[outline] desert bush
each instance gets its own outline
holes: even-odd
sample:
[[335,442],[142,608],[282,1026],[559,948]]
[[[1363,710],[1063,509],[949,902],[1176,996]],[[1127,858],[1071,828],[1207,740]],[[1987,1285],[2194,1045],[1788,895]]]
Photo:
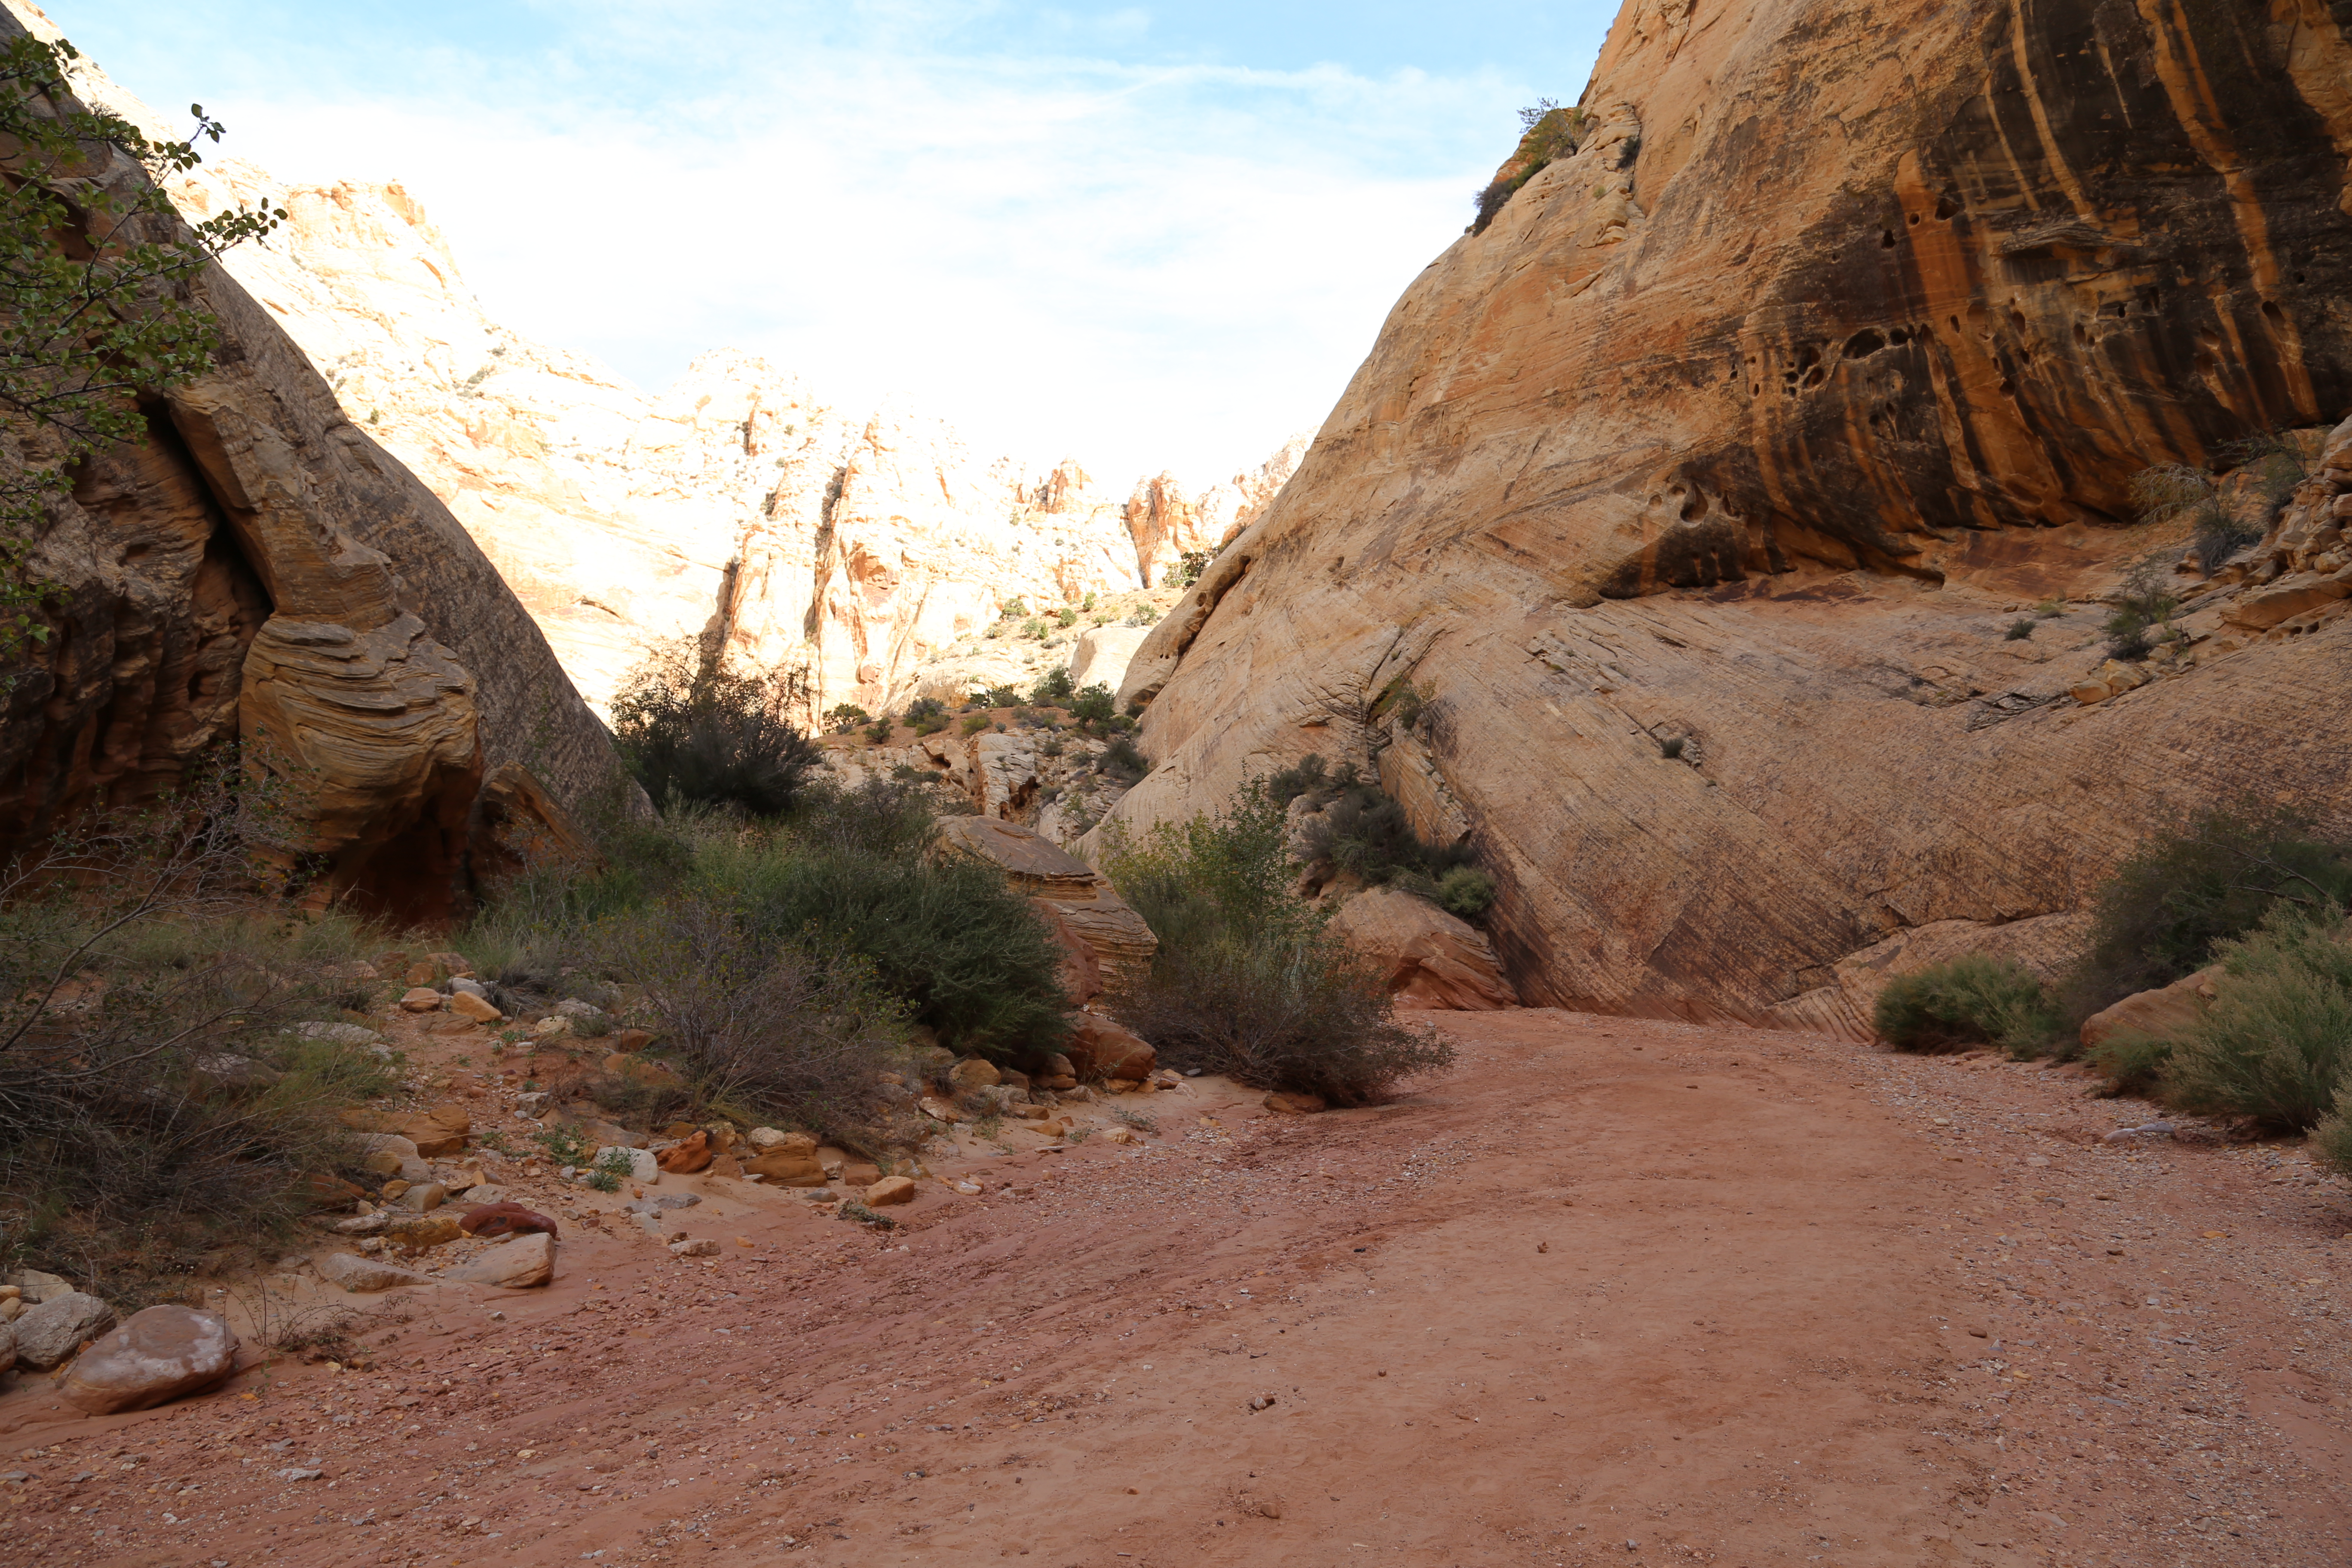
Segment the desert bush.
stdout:
[[127,1302],[180,1288],[186,1276],[284,1240],[318,1196],[317,1181],[353,1163],[355,1152],[335,1112],[392,1086],[390,1064],[362,1049],[301,1032],[301,1025],[336,1022],[353,984],[333,977],[371,939],[364,927],[333,913],[303,917],[278,901],[268,862],[249,847],[268,841],[269,826],[230,770],[140,816],[107,818],[16,860],[0,879],[0,1258],[48,1267]]
[[2135,663],[2148,658],[2156,642],[2169,639],[2173,633],[2168,621],[2178,607],[2178,600],[2152,566],[2145,565],[2132,574],[2116,600],[2115,610],[2104,626],[2110,658]]
[[1402,806],[1349,763],[1327,773],[1318,756],[1310,756],[1294,768],[1276,774],[1271,782],[1276,797],[1307,797],[1318,815],[1309,819],[1303,834],[1303,861],[1328,859],[1340,870],[1353,873],[1370,885],[1393,884],[1434,900],[1444,879],[1454,870],[1468,867],[1475,855],[1466,845],[1438,845],[1419,837]]
[[1131,609],[1119,624],[1135,627],[1144,627],[1155,625],[1161,616],[1161,612],[1156,607],[1147,603],[1139,603]]
[[1895,977],[1882,990],[1873,1013],[1876,1033],[1900,1050],[1928,1052],[1947,1051],[1979,1045],[1994,1045],[2020,1060],[2045,1053],[2063,1035],[2057,1008],[2042,983],[2015,961],[1969,954]]
[[2352,847],[2316,837],[2307,818],[2281,807],[2249,801],[2206,809],[2154,836],[2095,894],[2086,949],[2061,984],[2065,1014],[2076,1023],[2123,997],[2176,981],[2210,963],[2219,942],[2252,931],[2281,902],[2307,908],[2352,902]]
[[1074,693],[1074,682],[1070,670],[1066,667],[1058,667],[1047,672],[1036,681],[1029,700],[1040,706],[1059,705],[1067,702]]
[[2026,640],[2033,637],[2036,622],[2032,616],[2016,619],[2007,628],[2004,640]]
[[1093,683],[1076,692],[1068,700],[1067,707],[1073,720],[1084,732],[1097,735],[1131,729],[1133,725],[1117,711],[1115,696],[1106,685]]
[[684,639],[651,649],[614,701],[614,731],[619,751],[658,809],[694,802],[739,809],[754,816],[773,816],[788,811],[807,775],[822,759],[822,748],[784,716],[801,697],[794,676],[738,672]]
[[1493,879],[1485,872],[1471,866],[1457,866],[1448,870],[1437,880],[1435,901],[1449,911],[1464,918],[1473,918],[1485,912],[1495,901],[1496,891]]
[[905,715],[905,721],[918,736],[932,734],[947,727],[948,720],[944,703],[936,698],[921,698],[909,704]]
[[861,722],[868,720],[870,716],[862,707],[849,703],[842,703],[828,710],[824,717],[837,733],[847,734]]
[[1124,976],[1108,999],[1114,1014],[1154,1046],[1168,1066],[1225,1073],[1248,1085],[1305,1090],[1345,1105],[1374,1100],[1408,1075],[1449,1065],[1451,1047],[1397,1024],[1381,977],[1327,929],[1328,917],[1290,895],[1284,812],[1260,782],[1252,782],[1220,813],[1160,826],[1140,844],[1120,846],[1107,858],[1106,872],[1160,939],[1150,970]]
[[2331,1115],[2352,1067],[2352,935],[2341,909],[2308,910],[2276,904],[2255,933],[2220,944],[2226,974],[2204,1019],[2176,1040],[2162,1074],[2167,1099],[2190,1110],[2246,1118],[2266,1131],[2305,1131]]
[[1161,584],[1162,588],[1189,588],[1196,583],[1208,563],[1215,558],[1216,551],[1182,552],[1164,573]]
[[2340,1175],[2352,1177],[2352,1083],[2339,1087],[2327,1117],[2312,1129],[2309,1141],[2310,1152],[2318,1163]]
[[1056,616],[1057,624],[1065,629],[1074,626],[1078,620],[1080,612],[1076,607],[1066,605],[1059,610]]
[[590,935],[589,949],[601,970],[631,978],[644,989],[635,1014],[658,1030],[664,1053],[693,1089],[693,1110],[711,1110],[745,1121],[778,1121],[833,1136],[869,1126],[881,1112],[879,1073],[902,1064],[906,1037],[903,1005],[876,983],[869,963],[802,937],[778,941],[755,911],[713,897],[689,895],[672,898],[604,922]]
[[1128,736],[1122,735],[1112,740],[1096,760],[1096,771],[1121,784],[1131,785],[1145,777],[1150,770],[1150,761]]
[[1562,107],[1548,97],[1519,111],[1523,135],[1505,171],[1477,193],[1474,199],[1475,215],[1470,233],[1482,233],[1515,193],[1549,163],[1574,153],[1584,132],[1580,110]]
[[2108,1080],[2107,1087],[2110,1093],[2160,1096],[2163,1075],[2175,1049],[2173,1040],[2123,1029],[2108,1037],[2087,1053],[2087,1059]]

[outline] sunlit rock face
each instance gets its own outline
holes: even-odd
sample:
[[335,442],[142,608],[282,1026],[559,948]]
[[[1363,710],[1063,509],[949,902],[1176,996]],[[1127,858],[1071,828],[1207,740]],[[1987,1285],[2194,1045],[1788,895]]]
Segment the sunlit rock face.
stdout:
[[[2299,428],[2310,458],[2352,404],[2352,56],[2341,12],[2242,5],[1832,8],[1780,0],[1663,8],[1643,0],[1621,13],[1580,107],[1579,142],[1413,280],[1292,480],[1134,653],[1122,695],[1150,703],[1142,736],[1158,767],[1113,814],[1129,826],[1214,805],[1245,777],[1310,751],[1374,763],[1445,806],[1423,812],[1432,831],[1462,821],[1503,892],[1490,929],[1520,996],[1532,1002],[1774,1021],[1819,1020],[1837,961],[1907,929],[1956,920],[1990,926],[2076,908],[2100,876],[2169,813],[2248,791],[2345,818],[2347,632],[2322,589],[2294,600],[2295,632],[2223,603],[2254,585],[2180,573],[2187,640],[2144,684],[2103,670],[2101,598],[2154,550],[2168,572],[2181,536],[2133,527],[2132,479],[2151,465],[2226,463],[2235,441]],[[2020,615],[2053,597],[2071,605],[2029,637],[2006,637]],[[2272,566],[2310,554],[2270,512]],[[1427,696],[1412,725],[1398,719],[1402,683]]]
[[1016,599],[1034,607],[1153,586],[1180,554],[1214,547],[1258,515],[1305,450],[1300,437],[1258,468],[1193,494],[1166,473],[1117,494],[1069,460],[1042,474],[971,449],[947,423],[901,406],[843,409],[759,357],[727,350],[704,354],[667,391],[647,395],[587,356],[536,345],[492,322],[468,291],[446,239],[398,184],[286,187],[249,163],[207,166],[173,188],[184,208],[200,215],[226,201],[268,199],[288,208],[288,226],[270,246],[236,251],[227,265],[313,358],[352,418],[397,455],[446,501],[514,587],[590,701],[604,709],[649,642],[683,635],[715,635],[760,668],[803,670],[811,710],[851,701],[877,710],[904,700],[952,649]]

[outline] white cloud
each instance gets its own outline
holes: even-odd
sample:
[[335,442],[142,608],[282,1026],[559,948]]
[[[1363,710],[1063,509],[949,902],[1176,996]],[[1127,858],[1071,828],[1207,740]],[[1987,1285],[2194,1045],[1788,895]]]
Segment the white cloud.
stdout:
[[217,106],[233,127],[228,152],[298,181],[398,178],[425,202],[493,317],[539,340],[595,353],[656,385],[701,349],[732,343],[764,353],[852,405],[894,391],[949,416],[979,444],[1048,459],[1070,451],[1114,480],[1162,464],[1203,478],[1255,463],[1288,432],[1319,424],[1406,282],[1461,229],[1474,188],[1507,148],[1515,86],[1498,77],[1118,64],[1108,36],[1147,24],[1140,11],[1070,23],[1046,54],[949,52],[935,42],[983,6],[855,7],[852,18],[782,23],[709,6],[572,7],[562,47],[526,56],[415,55],[387,82],[289,65]]

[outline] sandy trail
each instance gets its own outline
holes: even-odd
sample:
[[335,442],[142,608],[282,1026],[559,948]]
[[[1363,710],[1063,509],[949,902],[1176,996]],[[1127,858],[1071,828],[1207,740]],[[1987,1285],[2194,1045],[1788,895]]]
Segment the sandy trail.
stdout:
[[0,1540],[43,1564],[636,1563],[678,1562],[1156,1563],[2312,1564],[2352,1562],[2343,1312],[2352,1206],[2279,1148],[2115,1147],[2095,1140],[2144,1108],[2084,1100],[2071,1074],[1974,1060],[1903,1058],[1804,1037],[1530,1011],[1443,1018],[1464,1049],[1457,1069],[1391,1107],[1294,1119],[1214,1089],[1154,1096],[1158,1139],[991,1162],[986,1196],[927,1195],[883,1238],[774,1201],[706,1204],[697,1233],[749,1240],[715,1263],[679,1261],[645,1237],[567,1240],[558,1284],[535,1293],[456,1295],[383,1330],[373,1373],[273,1368],[166,1412],[90,1421],[32,1384],[0,1401],[0,1447],[26,1479],[0,1488]]

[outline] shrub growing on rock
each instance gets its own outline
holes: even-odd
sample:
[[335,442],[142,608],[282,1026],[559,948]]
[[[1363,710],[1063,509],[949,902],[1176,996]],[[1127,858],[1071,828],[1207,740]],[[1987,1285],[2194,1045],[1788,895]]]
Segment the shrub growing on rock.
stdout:
[[1041,677],[1034,687],[1030,700],[1041,707],[1066,703],[1072,697],[1075,689],[1070,670],[1065,667],[1057,667]]
[[1877,1033],[1898,1049],[1935,1053],[1991,1044],[2021,1060],[2043,1053],[2063,1036],[2058,1011],[2042,983],[2015,961],[1969,954],[1895,977],[1880,994],[1873,1016]]
[[2065,1013],[2076,1022],[2126,996],[2175,981],[2210,963],[2219,942],[2250,932],[2281,901],[2304,907],[2352,902],[2352,848],[2315,836],[2307,818],[2281,808],[2248,802],[2205,810],[2151,839],[2097,891],[2087,948],[2063,984]]
[[1328,916],[1292,896],[1283,810],[1261,783],[1252,782],[1220,813],[1159,826],[1141,844],[1121,847],[1106,863],[1113,883],[1160,939],[1149,972],[1126,975],[1108,997],[1112,1012],[1153,1045],[1168,1066],[1225,1073],[1252,1086],[1305,1090],[1342,1105],[1378,1098],[1405,1076],[1449,1065],[1454,1052],[1444,1042],[1398,1025],[1381,977],[1327,929]]
[[[1267,781],[1271,798],[1285,806],[1302,796],[1318,814],[1307,819],[1301,837],[1300,860],[1307,865],[1323,859],[1372,885],[1391,885],[1465,915],[1481,912],[1493,902],[1493,881],[1471,867],[1474,853],[1466,844],[1439,845],[1419,837],[1402,806],[1349,763],[1328,771],[1319,755],[1310,754],[1292,768],[1279,771]],[[1449,884],[1454,902],[1446,902]]]
[[2314,910],[2275,905],[2255,933],[2220,944],[2226,974],[2204,1019],[2175,1042],[2163,1075],[2168,1098],[2189,1110],[2247,1118],[2264,1131],[2291,1132],[2307,1131],[2332,1114],[2352,1072],[2352,931],[2340,910]]

